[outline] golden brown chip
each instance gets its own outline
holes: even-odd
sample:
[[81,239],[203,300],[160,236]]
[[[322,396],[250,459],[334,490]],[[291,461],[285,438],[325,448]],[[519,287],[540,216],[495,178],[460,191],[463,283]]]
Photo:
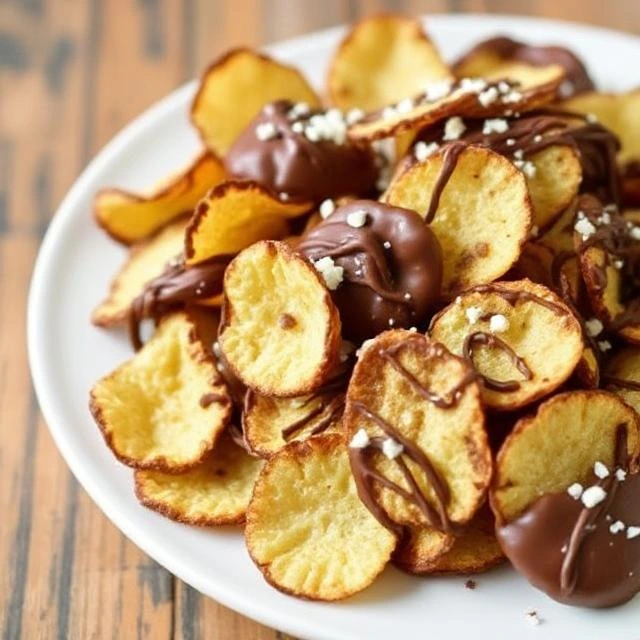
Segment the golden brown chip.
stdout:
[[509,279],[522,279],[526,278],[532,281],[543,285],[549,287],[553,286],[551,269],[554,256],[553,252],[547,247],[535,241],[528,241],[522,248],[521,254],[517,262],[508,273],[505,277]]
[[360,492],[387,525],[401,524],[428,525],[446,533],[452,533],[458,525],[469,521],[483,502],[491,474],[491,457],[476,377],[468,363],[450,353],[441,345],[415,332],[396,330],[380,334],[362,349],[349,385],[343,425],[349,446],[353,469],[360,487]]
[[496,461],[496,469],[491,496],[491,506],[499,522],[510,522],[542,495],[565,491],[573,482],[588,484],[591,479],[595,462],[599,461],[613,469],[618,426],[626,425],[628,450],[632,471],[635,466],[635,459],[640,451],[640,440],[636,413],[615,395],[604,391],[592,390],[563,393],[553,397],[541,405],[535,415],[520,420],[501,448]]
[[467,291],[434,318],[430,332],[433,339],[443,344],[452,352],[470,359],[483,379],[482,398],[486,405],[501,410],[512,410],[526,405],[556,389],[571,375],[582,354],[583,346],[581,325],[571,311],[555,294],[545,287],[527,280],[507,282],[496,282]]
[[488,570],[504,560],[504,555],[497,541],[494,530],[495,526],[494,518],[488,506],[484,506],[467,526],[459,537],[447,539],[446,550],[439,555],[433,554],[438,537],[442,538],[447,535],[427,528],[416,529],[394,555],[394,562],[403,569],[413,574],[477,574]]
[[184,523],[201,526],[208,526],[243,523],[256,479],[262,466],[262,461],[249,455],[228,436],[222,436],[213,450],[197,467],[178,475],[164,473],[159,471],[137,470],[134,475],[136,496],[143,505],[171,519]]
[[359,500],[345,445],[339,434],[325,434],[302,441],[290,443],[268,460],[258,478],[247,513],[245,532],[248,551],[267,581],[281,591],[313,600],[340,600],[360,591],[372,583],[388,562],[396,545],[396,538],[376,520]]
[[353,27],[341,43],[330,63],[328,78],[328,92],[331,103],[344,110],[355,108],[366,110],[374,110],[418,93],[430,82],[450,77],[449,70],[419,22],[394,15],[378,15],[361,21]]
[[640,159],[640,100],[640,88],[628,92],[619,94],[592,92],[583,93],[562,103],[562,108],[580,113],[594,116],[603,125],[615,133],[622,145],[618,158],[621,164]]
[[100,190],[96,195],[94,203],[94,214],[97,222],[114,239],[125,244],[132,244],[145,239],[174,219],[186,213],[191,213],[198,202],[207,192],[225,179],[225,171],[220,161],[212,153],[204,152],[195,159],[189,166],[167,181],[163,186],[146,196],[112,188]]
[[167,263],[181,254],[183,249],[186,220],[182,219],[169,224],[149,239],[136,244],[132,247],[126,260],[112,281],[107,297],[94,309],[91,319],[93,323],[99,326],[108,327],[121,324],[126,320],[131,303],[136,296],[141,293],[146,283],[161,274]]
[[[443,249],[443,295],[451,296],[473,285],[490,282],[504,274],[518,260],[523,243],[527,240],[531,225],[531,207],[525,178],[508,159],[485,148],[471,146],[462,148],[456,144],[444,148],[421,163],[416,164],[396,177],[382,198],[388,204],[415,210],[428,218],[433,214],[430,224]],[[446,175],[445,171],[454,162],[454,167],[438,201],[438,184]]]
[[288,442],[295,440],[303,440],[318,433],[338,430],[344,407],[344,392],[317,393],[295,398],[281,398],[265,396],[249,390],[245,399],[243,415],[243,428],[245,439],[252,452],[262,457],[268,457],[279,450]]
[[319,273],[308,261],[293,252],[284,243],[264,241],[255,244],[241,252],[227,268],[224,281],[224,320],[220,332],[220,345],[227,360],[238,377],[249,387],[265,395],[292,397],[312,392],[325,382],[339,359],[341,326],[338,312]]
[[603,370],[602,378],[603,386],[620,396],[627,404],[640,413],[640,348],[632,346],[626,346],[615,353],[612,358],[608,360]]
[[223,157],[238,136],[266,103],[285,98],[295,102],[305,102],[314,107],[320,107],[320,101],[316,93],[297,69],[279,62],[263,54],[244,48],[229,51],[213,63],[204,73],[191,108],[191,118],[207,147]]
[[212,190],[198,205],[187,229],[185,241],[186,264],[192,265],[219,255],[234,254],[257,241],[267,239],[280,239],[286,236],[290,230],[286,219],[300,215],[309,209],[309,205],[281,201],[263,186],[251,181],[236,182],[229,181]]
[[227,390],[206,347],[198,339],[193,322],[185,313],[176,313],[164,319],[154,335],[134,357],[97,382],[91,390],[90,408],[106,442],[120,461],[134,468],[161,471],[168,473],[180,473],[196,467],[213,448],[230,417],[231,403]]

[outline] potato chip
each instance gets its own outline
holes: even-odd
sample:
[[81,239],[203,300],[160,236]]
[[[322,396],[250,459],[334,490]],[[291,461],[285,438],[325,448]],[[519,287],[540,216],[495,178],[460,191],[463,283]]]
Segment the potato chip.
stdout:
[[167,180],[163,185],[146,196],[114,188],[103,189],[96,194],[94,202],[94,213],[96,221],[112,238],[125,244],[132,244],[147,238],[174,219],[186,213],[191,213],[198,202],[207,192],[225,179],[225,171],[219,159],[209,152],[203,152],[189,166],[175,176]]
[[231,403],[227,390],[208,351],[198,338],[193,323],[185,313],[177,313],[164,318],[154,335],[134,357],[97,382],[91,390],[90,408],[107,444],[121,462],[134,468],[161,471],[167,473],[180,473],[196,467],[213,448],[230,417]]
[[491,506],[499,522],[511,521],[542,495],[564,491],[575,482],[588,486],[595,462],[599,461],[613,469],[618,425],[624,425],[627,431],[628,458],[633,461],[640,450],[639,430],[636,413],[615,395],[604,391],[593,390],[568,392],[553,397],[541,405],[535,415],[521,419],[506,440],[497,456],[496,469],[491,495]]
[[245,533],[249,553],[267,581],[281,591],[312,600],[340,600],[360,591],[372,583],[388,562],[396,545],[396,538],[377,521],[359,500],[345,445],[339,434],[325,434],[300,442],[291,442],[268,460],[258,478],[247,513]]
[[491,474],[491,457],[475,374],[469,364],[449,352],[441,345],[415,332],[396,330],[380,334],[361,351],[349,385],[343,422],[353,469],[362,499],[382,522],[394,530],[399,530],[398,524],[428,525],[446,534],[456,533],[457,525],[468,523],[483,502]]
[[258,183],[247,181],[240,182],[228,181],[214,189],[199,203],[187,229],[185,241],[185,253],[187,265],[192,265],[219,255],[234,254],[260,240],[267,239],[280,239],[286,236],[290,230],[286,220],[300,215],[309,209],[309,205],[297,203],[281,201]]
[[328,78],[328,92],[331,103],[344,110],[355,108],[371,111],[419,93],[427,84],[437,80],[451,77],[450,71],[419,22],[394,15],[378,15],[363,20],[354,26],[343,40],[330,63]]
[[127,317],[130,306],[135,297],[141,293],[146,283],[162,273],[167,263],[183,252],[186,219],[182,219],[169,224],[149,239],[133,245],[125,262],[112,281],[107,297],[94,310],[90,319],[97,326],[110,327],[124,323]]
[[632,346],[626,346],[616,352],[607,362],[603,371],[603,386],[620,396],[627,404],[640,414],[640,348]]
[[211,453],[195,468],[178,475],[149,470],[136,470],[134,475],[136,496],[143,505],[175,521],[201,526],[211,526],[243,523],[256,479],[262,466],[262,461],[249,455],[228,436],[222,436]]
[[344,407],[344,392],[317,393],[295,398],[280,398],[265,396],[249,390],[245,400],[243,415],[243,430],[246,441],[252,452],[262,457],[268,457],[292,440],[303,440],[322,432],[338,430]]
[[391,205],[412,209],[425,216],[441,244],[443,256],[443,294],[449,297],[475,284],[488,283],[504,274],[518,260],[522,246],[529,235],[531,223],[531,206],[525,179],[509,160],[487,149],[455,143],[445,147],[422,163],[418,163],[396,177],[383,196],[383,200]]
[[495,525],[494,518],[488,506],[484,506],[466,527],[460,536],[447,538],[445,553],[433,554],[438,538],[443,539],[446,535],[428,528],[415,529],[394,555],[394,563],[410,573],[419,574],[473,574],[482,573],[504,561],[504,555],[495,536],[494,529]]
[[224,355],[237,376],[247,386],[265,395],[288,397],[303,395],[320,387],[328,378],[339,359],[341,339],[340,335],[341,327],[339,315],[319,272],[308,261],[291,251],[285,244],[271,241],[264,241],[255,244],[241,252],[231,263],[225,272],[223,319],[219,340]]
[[640,88],[619,94],[593,92],[583,93],[562,103],[562,108],[571,111],[587,115],[596,120],[616,134],[622,145],[618,158],[621,164],[640,159],[640,119],[637,115],[640,111]]
[[483,380],[482,399],[486,405],[499,410],[512,410],[526,405],[556,389],[572,374],[582,354],[583,342],[580,324],[569,308],[549,289],[527,280],[496,282],[469,290],[433,318],[430,334],[433,339],[445,345],[451,352],[471,360]]
[[320,106],[320,98],[297,69],[279,62],[263,54],[244,48],[238,48],[228,52],[216,60],[204,73],[197,93],[191,107],[191,120],[198,130],[205,145],[217,154],[224,156],[235,140],[265,104],[280,99],[288,99],[294,102],[304,102],[313,107]]

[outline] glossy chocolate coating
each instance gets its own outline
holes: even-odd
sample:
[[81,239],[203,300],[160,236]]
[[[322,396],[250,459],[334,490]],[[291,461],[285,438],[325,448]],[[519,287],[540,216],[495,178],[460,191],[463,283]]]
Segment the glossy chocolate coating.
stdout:
[[[319,202],[327,198],[335,198],[347,195],[357,196],[366,195],[373,191],[378,177],[373,154],[368,150],[354,146],[346,142],[338,144],[328,140],[312,142],[303,133],[295,132],[292,128],[295,122],[302,122],[300,118],[292,119],[289,115],[293,106],[291,102],[282,100],[267,104],[235,141],[224,160],[227,172],[234,177],[254,180],[280,194],[284,193],[293,200]],[[266,140],[257,139],[256,128],[263,123],[272,123],[276,130],[276,136]]]
[[[302,237],[298,250],[313,261],[330,255],[336,264],[344,269],[343,282],[331,293],[341,315],[344,337],[358,343],[390,328],[406,328],[427,323],[429,313],[439,298],[442,278],[442,259],[440,245],[435,235],[417,212],[383,204],[376,201],[359,200],[339,208],[323,222],[310,230]],[[349,215],[362,210],[366,211],[366,223],[361,228],[348,225]]]

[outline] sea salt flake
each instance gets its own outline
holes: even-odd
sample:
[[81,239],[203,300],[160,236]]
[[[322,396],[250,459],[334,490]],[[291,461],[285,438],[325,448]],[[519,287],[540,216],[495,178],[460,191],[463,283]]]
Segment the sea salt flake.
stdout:
[[601,333],[604,329],[603,324],[599,319],[594,317],[586,321],[585,325],[587,332],[590,337],[595,337]]
[[630,230],[629,234],[633,240],[640,240],[640,227],[636,226],[633,226]]
[[592,508],[596,506],[600,503],[605,499],[607,494],[603,488],[599,486],[595,485],[584,490],[581,496],[581,500],[584,505],[588,508]]
[[498,89],[495,87],[490,87],[478,94],[478,100],[482,106],[487,107],[494,103],[498,99],[499,95]]
[[487,81],[481,78],[463,78],[460,82],[460,87],[464,92],[478,93],[482,92],[487,86]]
[[368,434],[364,428],[360,428],[354,435],[349,443],[349,447],[355,449],[361,449],[365,448],[370,444],[370,440]]
[[516,144],[516,140],[513,138],[508,138],[506,141],[506,145],[509,146],[513,146]]
[[410,112],[414,107],[414,102],[412,98],[406,98],[396,104],[396,109],[397,113],[401,114],[405,114]]
[[633,539],[639,536],[640,536],[640,526],[630,526],[627,528],[626,535],[627,539]]
[[327,218],[335,211],[336,207],[334,201],[330,199],[326,199],[320,204],[319,211],[320,214],[323,219]]
[[445,124],[444,131],[443,140],[446,141],[456,140],[459,139],[466,129],[466,127],[462,118],[458,116],[455,116],[448,119]]
[[496,314],[492,315],[489,321],[489,328],[492,333],[502,333],[506,331],[509,327],[509,322],[507,318],[502,314]]
[[427,143],[423,141],[420,141],[415,144],[413,152],[414,152],[414,156],[419,162],[423,162],[432,155],[438,150],[439,146],[436,142]]
[[255,131],[256,137],[261,141],[266,141],[275,138],[277,135],[277,130],[275,125],[271,122],[265,122],[257,125]]
[[617,520],[609,526],[609,530],[611,534],[615,535],[625,530],[626,526],[625,525],[622,521],[618,520]]
[[492,133],[503,133],[507,131],[509,127],[508,121],[506,119],[498,118],[491,119],[486,119],[483,124],[483,128],[482,132],[484,135],[488,135]]
[[596,461],[594,465],[594,473],[598,478],[603,479],[607,478],[610,474],[609,469],[600,461]]
[[294,122],[291,126],[292,131],[299,134],[303,133],[305,128],[303,123],[301,122]]
[[595,114],[591,113],[587,113],[589,114],[586,114],[585,118],[588,123],[596,123],[598,122],[598,118]]
[[391,244],[389,240],[383,242],[383,246],[385,249],[389,249],[391,248]]
[[579,233],[582,237],[583,242],[587,239],[596,232],[596,228],[584,215],[579,213],[578,218],[574,226],[574,230]]
[[404,297],[405,300],[411,300],[412,297],[410,293],[408,292],[406,292],[403,297]]
[[443,98],[450,93],[452,84],[450,80],[443,80],[431,83],[425,88],[425,97],[427,101],[432,102]]
[[333,259],[329,256],[326,256],[314,262],[314,265],[317,271],[321,274],[328,289],[333,290],[337,289],[343,279],[344,271],[343,267],[335,264]]
[[367,220],[367,212],[363,209],[359,209],[348,214],[346,220],[348,225],[354,228],[361,228],[366,224]]
[[621,469],[617,469],[615,472],[615,476],[618,481],[621,482],[625,481],[627,474],[626,470]]
[[583,486],[579,483],[575,483],[568,487],[567,492],[574,500],[579,500],[583,492]]
[[465,314],[470,324],[475,324],[478,320],[483,314],[483,310],[479,307],[475,306],[471,306],[465,310]]
[[345,119],[348,125],[353,125],[361,121],[365,117],[365,112],[361,109],[357,108],[353,108],[348,111],[345,117]]
[[604,352],[608,351],[612,349],[612,347],[611,343],[607,340],[597,341],[598,349],[599,347],[600,351]]
[[382,452],[388,459],[392,460],[402,453],[403,449],[403,446],[392,438],[388,438],[383,441],[382,447]]

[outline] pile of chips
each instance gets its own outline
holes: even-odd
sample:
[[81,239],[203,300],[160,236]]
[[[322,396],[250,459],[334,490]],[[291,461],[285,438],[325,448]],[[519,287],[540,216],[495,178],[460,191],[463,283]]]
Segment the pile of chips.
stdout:
[[[91,320],[101,327],[128,325],[136,355],[96,383],[89,399],[93,416],[114,456],[134,470],[136,494],[142,504],[176,521],[201,526],[241,524],[250,556],[273,587],[303,598],[337,601],[368,587],[390,562],[412,574],[480,573],[507,559],[534,584],[561,602],[597,607],[621,604],[640,591],[640,200],[640,90],[615,95],[597,92],[580,60],[565,48],[529,46],[500,36],[480,44],[449,67],[419,23],[392,15],[367,19],[351,29],[329,63],[326,104],[297,70],[245,48],[229,52],[205,71],[190,114],[205,146],[190,165],[146,196],[108,188],[95,196],[95,219],[113,239],[129,247],[129,256]],[[156,328],[144,344],[140,328],[150,319]]]

